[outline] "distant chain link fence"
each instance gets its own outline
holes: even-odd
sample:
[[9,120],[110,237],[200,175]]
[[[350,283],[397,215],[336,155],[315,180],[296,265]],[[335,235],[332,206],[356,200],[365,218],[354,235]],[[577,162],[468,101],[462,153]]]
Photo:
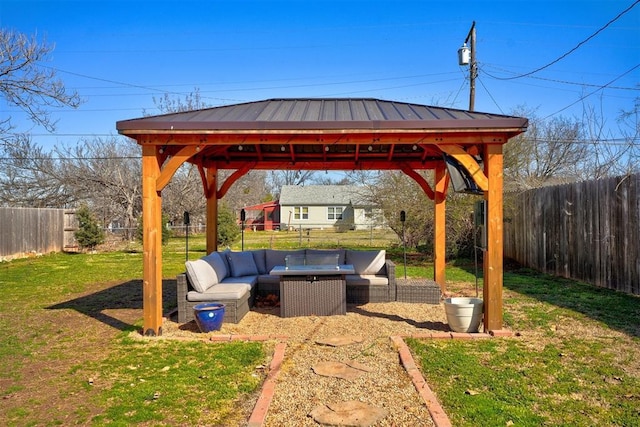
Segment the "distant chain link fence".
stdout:
[[[290,227],[286,229],[272,230],[261,230],[262,227],[247,226],[243,231],[241,225],[238,225],[241,235],[236,245],[241,245],[243,238],[245,248],[302,247],[338,247],[359,246],[382,247],[396,246],[401,244],[400,238],[389,228],[382,224],[371,224],[354,224],[350,227],[335,227],[324,224],[306,224],[302,227]],[[189,225],[189,233],[193,235],[206,233],[206,227],[202,225]],[[170,226],[174,236],[186,236],[186,226]]]

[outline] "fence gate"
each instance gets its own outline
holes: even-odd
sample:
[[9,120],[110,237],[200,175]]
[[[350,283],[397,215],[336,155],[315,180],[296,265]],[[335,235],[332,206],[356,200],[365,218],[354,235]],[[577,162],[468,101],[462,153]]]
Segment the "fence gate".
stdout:
[[64,227],[63,246],[63,250],[67,252],[77,252],[79,248],[77,241],[75,237],[75,233],[78,229],[78,225],[75,213],[75,210],[64,210]]

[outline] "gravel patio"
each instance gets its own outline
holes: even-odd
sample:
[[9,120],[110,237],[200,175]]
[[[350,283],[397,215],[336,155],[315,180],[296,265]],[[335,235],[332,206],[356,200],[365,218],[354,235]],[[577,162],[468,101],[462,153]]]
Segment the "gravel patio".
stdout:
[[[348,306],[347,315],[331,316],[309,316],[280,318],[278,307],[255,308],[238,324],[224,323],[221,330],[205,334],[199,333],[194,321],[181,325],[170,320],[165,321],[163,336],[181,338],[227,339],[265,336],[287,344],[280,371],[275,382],[275,392],[263,425],[268,426],[315,426],[319,425],[309,414],[319,407],[350,401],[362,402],[383,411],[384,415],[375,426],[434,426],[433,420],[424,401],[412,383],[410,376],[400,362],[397,348],[390,337],[449,332],[443,305],[414,303],[390,302]],[[349,379],[321,376],[313,368],[325,362],[345,362],[362,368],[361,374]],[[353,344],[338,346],[318,344],[337,338],[354,339]]]

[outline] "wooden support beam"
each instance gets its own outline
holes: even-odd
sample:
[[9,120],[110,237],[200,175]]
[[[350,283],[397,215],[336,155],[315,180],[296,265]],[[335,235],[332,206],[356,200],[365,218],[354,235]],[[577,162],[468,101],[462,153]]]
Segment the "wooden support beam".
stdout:
[[[505,128],[464,130],[456,129],[426,129],[422,128],[413,130],[403,129],[395,130],[389,129],[374,131],[370,129],[351,129],[344,131],[314,129],[306,131],[302,129],[262,130],[213,130],[171,131],[171,139],[156,143],[160,145],[191,145],[196,144],[221,145],[258,144],[262,145],[275,144],[295,145],[308,144],[370,144],[381,143],[438,145],[450,142],[457,144],[493,144],[505,143],[510,138],[523,132],[523,128]],[[147,138],[153,139],[158,135],[166,136],[167,130],[155,131],[139,131],[120,131],[121,134],[140,140]]]
[[157,179],[160,175],[160,168],[162,156],[158,147],[154,146],[142,146],[142,197],[143,247],[143,334],[151,336],[158,336],[162,334],[162,219],[160,192],[156,190]]
[[217,228],[218,206],[217,183],[217,169],[213,168],[208,168],[206,171],[206,222],[206,243],[207,253],[217,251],[218,232]]
[[485,199],[487,203],[487,248],[484,258],[484,282],[483,287],[484,309],[484,324],[485,332],[502,329],[503,323],[503,157],[502,146],[498,144],[485,146],[484,153],[485,169],[488,180],[488,189],[485,193]]
[[448,176],[444,162],[442,162],[435,169],[434,226],[434,280],[440,287],[443,294],[446,292],[446,275],[445,273],[446,261],[446,196],[448,184]]
[[[255,162],[254,170],[335,170],[339,171],[352,170],[401,170],[401,165],[407,165],[414,170],[432,170],[441,160],[441,158],[424,161],[419,160],[415,161],[403,159],[389,162],[385,160],[376,160],[366,159],[361,156],[355,154],[341,157],[333,155],[327,155],[327,160],[308,160],[298,159],[297,163],[292,163],[289,157],[277,159],[273,158]],[[201,166],[208,168],[212,167],[221,170],[236,170],[243,167],[248,162],[253,162],[253,158],[245,159],[234,159],[228,162],[219,160],[215,161],[206,160]],[[357,156],[359,160],[354,160]]]

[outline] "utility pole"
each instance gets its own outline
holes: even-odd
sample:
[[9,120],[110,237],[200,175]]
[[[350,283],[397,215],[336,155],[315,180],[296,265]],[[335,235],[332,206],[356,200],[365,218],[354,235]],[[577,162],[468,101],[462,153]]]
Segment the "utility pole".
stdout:
[[[475,79],[477,75],[476,48],[476,37],[475,22],[474,20],[462,47],[458,50],[459,60],[459,65],[469,65],[470,73],[470,84],[469,107],[469,111],[474,111],[475,101]],[[467,43],[470,43],[470,50],[467,46]]]
[[475,21],[473,21],[469,34],[467,37],[468,40],[470,36],[471,44],[470,42],[471,50],[470,77],[470,87],[469,110],[474,112],[475,104],[475,79],[477,76],[476,49],[476,38]]

